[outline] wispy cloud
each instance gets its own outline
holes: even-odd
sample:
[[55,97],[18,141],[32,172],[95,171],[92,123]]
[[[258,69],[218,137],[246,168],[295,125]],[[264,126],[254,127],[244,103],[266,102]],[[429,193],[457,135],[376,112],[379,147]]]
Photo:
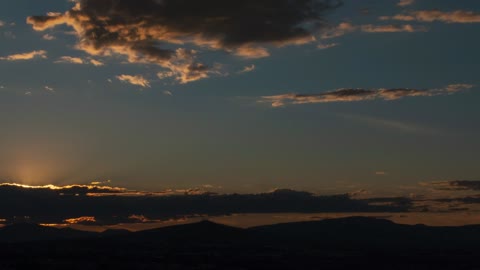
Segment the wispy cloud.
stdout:
[[6,26],[5,25],[6,23],[4,21],[0,20],[0,27]]
[[339,45],[339,43],[333,43],[323,44],[324,43],[317,45],[317,49],[318,49],[322,50],[331,48],[335,47]]
[[344,102],[354,102],[374,100],[395,100],[407,97],[427,97],[453,94],[465,90],[473,88],[473,85],[465,84],[453,84],[441,89],[427,89],[425,90],[404,88],[384,89],[341,89],[315,94],[293,94],[295,93],[261,97],[257,102],[271,104],[272,107],[282,107],[288,105],[319,103]]
[[104,66],[105,64],[101,61],[94,59],[90,59],[89,62],[93,65],[98,67],[100,66]]
[[46,34],[41,37],[45,40],[49,40],[49,41],[57,39],[56,38],[56,37],[50,34]]
[[34,51],[23,53],[9,55],[4,57],[0,57],[0,60],[12,61],[16,61],[29,60],[37,58],[46,59],[47,57],[47,52],[44,50],[37,50],[35,51]]
[[120,75],[116,77],[118,78],[117,79],[123,82],[130,83],[130,84],[140,86],[145,88],[149,88],[150,86],[150,82],[141,75]]
[[89,64],[93,65],[97,67],[105,65],[104,64],[104,63],[98,60],[91,58],[87,59],[83,59],[78,57],[66,56],[62,56],[56,61],[55,62],[55,63],[72,64],[84,65]]
[[386,33],[407,32],[411,33],[415,32],[425,32],[428,30],[426,27],[420,26],[413,26],[409,24],[401,25],[374,25],[370,24],[368,25],[362,25],[361,27],[361,31],[371,33]]
[[400,1],[397,5],[401,7],[403,7],[411,5],[415,3],[415,0],[400,0]]
[[407,21],[430,22],[435,22],[435,21],[447,23],[480,23],[480,14],[472,11],[456,10],[458,11],[445,12],[437,10],[424,10],[422,11],[413,11],[392,16],[384,16],[380,17],[380,20],[390,20]]
[[[388,24],[390,25],[376,25],[372,24],[358,25],[354,25],[349,22],[344,22],[335,26],[324,32],[321,36],[322,39],[330,39],[340,37],[344,35],[359,31],[366,33],[398,33],[405,32],[403,33],[425,32],[429,29],[423,26],[414,26],[410,24],[398,25]],[[383,20],[386,19],[382,16]]]
[[66,56],[62,56],[54,63],[62,63],[79,64],[84,64],[84,63],[83,59],[76,57]]
[[55,92],[54,88],[49,86],[45,86],[44,89],[49,92],[53,92],[51,93]]
[[256,68],[256,67],[253,63],[251,66],[247,66],[243,68],[244,69],[238,72],[239,73],[246,73],[253,72]]

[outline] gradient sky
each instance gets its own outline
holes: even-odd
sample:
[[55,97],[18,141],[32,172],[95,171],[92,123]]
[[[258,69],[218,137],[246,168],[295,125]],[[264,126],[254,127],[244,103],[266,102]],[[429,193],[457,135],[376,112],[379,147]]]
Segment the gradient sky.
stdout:
[[[55,12],[65,13],[76,4],[66,0],[34,1],[0,1],[0,124],[0,179],[26,184],[67,184],[111,180],[116,185],[145,190],[194,187],[212,185],[226,192],[257,192],[279,187],[301,189],[322,193],[346,192],[359,189],[401,193],[423,181],[478,180],[480,176],[478,165],[480,148],[480,92],[480,52],[480,2],[468,0],[419,0],[413,1],[385,0],[345,1],[342,6],[322,13],[327,23],[312,33],[315,38],[306,43],[283,40],[279,43],[250,42],[257,51],[242,54],[243,44],[226,45],[215,48],[196,43],[174,44],[164,40],[155,40],[155,46],[171,49],[195,49],[198,53],[182,60],[209,65],[209,70],[199,68],[196,74],[206,78],[189,77],[189,82],[174,78],[185,74],[177,69],[174,77],[166,77],[172,70],[150,60],[130,59],[124,54],[102,52],[95,55],[78,41],[87,38],[66,24],[39,30],[40,19],[27,17]],[[354,89],[347,94],[338,89]],[[360,95],[361,88],[369,93]]]

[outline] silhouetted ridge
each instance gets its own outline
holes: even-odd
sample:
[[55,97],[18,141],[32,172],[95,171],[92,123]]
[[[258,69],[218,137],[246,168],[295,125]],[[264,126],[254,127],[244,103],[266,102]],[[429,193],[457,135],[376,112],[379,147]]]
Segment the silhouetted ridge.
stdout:
[[90,237],[96,234],[88,232],[75,230],[70,228],[59,229],[51,227],[38,225],[39,224],[25,223],[20,223],[22,224],[17,224],[6,226],[0,229],[0,242],[15,242],[38,241],[51,240],[72,239]]
[[171,240],[181,240],[204,241],[206,240],[211,241],[232,241],[243,236],[245,232],[245,230],[205,220],[200,222],[166,227],[155,229],[138,232],[133,235],[136,239],[140,239],[152,241]]

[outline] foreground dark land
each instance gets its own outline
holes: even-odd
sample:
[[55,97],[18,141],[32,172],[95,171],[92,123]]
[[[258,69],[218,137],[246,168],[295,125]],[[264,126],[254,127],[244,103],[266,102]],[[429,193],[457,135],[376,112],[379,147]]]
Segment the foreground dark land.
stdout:
[[28,224],[13,225],[0,229],[0,269],[219,269],[348,269],[352,268],[371,269],[480,269],[480,226],[450,227],[436,227],[400,225],[389,221],[370,218],[353,217],[341,219],[273,225],[244,229],[240,229],[217,224],[206,221],[194,224],[183,225],[133,233],[125,231],[107,231],[101,234],[76,231],[69,229],[57,229]]

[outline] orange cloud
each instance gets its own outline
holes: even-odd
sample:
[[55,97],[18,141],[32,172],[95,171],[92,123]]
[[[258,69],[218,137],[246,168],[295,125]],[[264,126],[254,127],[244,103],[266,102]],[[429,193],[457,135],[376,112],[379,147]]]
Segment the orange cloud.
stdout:
[[0,57],[0,60],[13,61],[30,60],[35,58],[39,58],[46,59],[47,57],[47,52],[44,50],[37,50],[35,51],[27,52],[25,53],[15,54],[3,57]]
[[[222,50],[243,58],[258,58],[270,56],[268,47],[281,47],[289,45],[301,45],[315,41],[314,37],[324,25],[323,12],[339,6],[328,0],[282,1],[259,0],[249,3],[239,0],[233,0],[228,2],[188,0],[180,2],[173,0],[146,0],[139,3],[132,1],[97,1],[77,0],[73,8],[63,13],[49,13],[45,16],[29,16],[26,21],[37,31],[43,31],[62,25],[71,27],[78,38],[76,48],[94,56],[109,57],[119,55],[126,57],[127,62],[158,65],[165,70],[159,71],[161,79],[172,78],[181,83],[187,83],[207,78],[212,74],[219,74],[218,71],[198,61],[195,53],[184,54],[186,46],[213,51]],[[173,76],[163,76],[171,71]],[[103,7],[110,6],[108,10]],[[190,13],[195,9],[195,14]]]
[[66,219],[65,218],[64,222],[70,224],[75,224],[96,223],[96,219],[95,217],[85,216],[86,217],[82,217]]
[[391,16],[383,16],[379,18],[382,20],[389,20],[410,21],[429,22],[433,22],[437,21],[447,23],[480,23],[480,14],[472,11],[468,11],[460,10],[448,12],[444,12],[436,10],[424,10],[422,11],[414,11],[402,14]]
[[150,86],[150,82],[142,76],[140,75],[121,75],[117,76],[118,81],[119,80],[130,84],[140,86],[145,88],[149,88]]

